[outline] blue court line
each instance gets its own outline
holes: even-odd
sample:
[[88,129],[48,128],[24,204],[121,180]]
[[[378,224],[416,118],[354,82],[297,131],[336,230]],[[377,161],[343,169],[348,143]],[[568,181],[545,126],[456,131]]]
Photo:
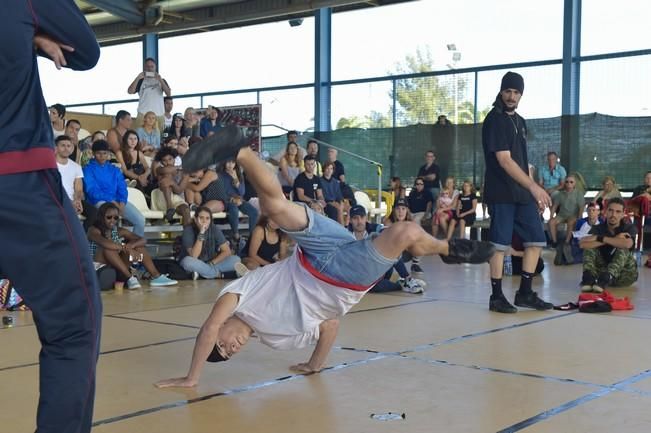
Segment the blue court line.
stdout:
[[647,378],[651,377],[651,370],[646,370],[607,387],[565,403],[554,408],[547,410],[536,415],[499,431],[496,433],[512,433],[520,431],[526,428],[583,404],[602,397],[616,391],[621,391],[625,390],[627,386],[638,382]]

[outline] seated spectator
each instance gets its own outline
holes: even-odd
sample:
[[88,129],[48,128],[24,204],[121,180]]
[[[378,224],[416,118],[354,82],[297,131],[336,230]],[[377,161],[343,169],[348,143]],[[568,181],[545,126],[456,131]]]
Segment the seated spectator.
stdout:
[[[406,199],[398,199],[394,204],[394,206],[389,218],[385,222],[385,227],[390,227],[393,223],[401,221],[412,221],[413,219]],[[410,268],[411,273],[418,276],[422,276],[424,273],[420,265],[421,256],[415,256],[405,259],[406,255],[403,253],[403,261],[406,262],[411,260],[412,264]]]
[[224,163],[222,171],[219,174],[219,179],[223,184],[225,195],[222,199],[225,205],[225,210],[232,233],[232,237],[235,245],[237,246],[240,238],[239,231],[239,211],[248,216],[249,223],[249,227],[254,227],[257,223],[259,214],[256,208],[243,198],[245,194],[245,186],[241,171],[235,160],[229,160]]
[[186,225],[190,223],[191,218],[189,205],[187,204],[182,196],[187,185],[188,178],[183,176],[180,171],[180,167],[175,165],[177,154],[173,148],[168,147],[164,147],[157,152],[152,165],[154,167],[153,172],[157,180],[158,188],[162,193],[164,198],[164,203],[156,203],[157,209],[166,208],[165,218],[172,225],[175,212],[181,215],[183,224]]
[[210,106],[207,111],[207,116],[202,119],[200,123],[200,137],[205,138],[213,134],[223,126],[219,122],[219,110],[215,107]]
[[[411,277],[405,266],[405,261],[402,256],[384,276],[384,277],[371,291],[381,292],[395,290],[401,290],[410,293],[423,293],[425,282]],[[368,222],[367,210],[362,205],[356,205],[350,208],[350,223],[347,229],[352,232],[356,240],[366,239],[369,236],[380,232],[385,228],[382,225]],[[403,221],[410,219],[409,211],[406,206],[400,205],[400,211],[392,213],[396,215],[393,221],[398,221],[401,217]],[[399,276],[397,287],[393,289],[394,284],[390,281],[394,268]],[[404,202],[404,198],[399,200]],[[400,212],[400,217],[396,216]]]
[[187,150],[187,146],[179,146],[179,140],[175,137],[169,137],[164,140],[163,146],[174,150],[176,154],[174,165],[177,167],[182,167],[182,156]]
[[153,156],[156,151],[161,148],[161,134],[157,126],[157,122],[155,112],[149,111],[144,116],[143,121],[143,125],[136,130],[138,136],[140,140],[142,151],[146,156]]
[[[84,149],[81,154],[80,163],[81,167],[85,167],[88,163],[93,157],[92,144],[99,140],[106,140],[106,135],[101,131],[95,131],[90,137],[89,146]],[[111,153],[110,158],[111,161],[115,160],[117,163],[117,159],[114,154]]]
[[138,134],[133,130],[127,130],[123,137],[120,153],[116,155],[122,167],[122,171],[126,179],[132,181],[129,185],[144,191],[149,184],[149,176],[151,171],[148,165],[144,154],[141,149],[141,145]]
[[606,211],[607,205],[608,200],[615,197],[622,198],[621,194],[616,184],[614,177],[610,176],[605,176],[602,182],[603,189],[597,194],[593,200],[596,203],[598,203],[600,208]]
[[193,107],[187,107],[184,113],[185,126],[191,131],[191,137],[200,137],[200,123],[197,116],[196,112]]
[[83,187],[83,172],[81,166],[69,159],[74,147],[69,138],[65,135],[60,135],[55,140],[55,151],[58,169],[61,176],[61,182],[77,214],[83,214],[86,218],[84,222],[85,229],[91,226],[95,218],[96,210],[94,206],[84,200]]
[[117,155],[120,151],[124,135],[126,131],[131,129],[132,119],[130,113],[124,110],[121,110],[117,112],[115,119],[115,127],[109,129],[106,135],[106,139],[110,151]]
[[333,177],[334,169],[334,164],[328,160],[323,167],[323,174],[321,181],[322,190],[326,206],[324,211],[327,216],[343,225],[344,223],[344,212],[347,211],[341,191],[340,182]]
[[289,142],[286,147],[285,152],[279,163],[279,170],[278,177],[283,190],[288,198],[293,189],[295,179],[304,169],[304,163],[303,159],[299,157],[299,148],[297,144],[293,142]]
[[[295,143],[297,147],[299,160],[302,161],[307,154],[306,150],[298,144],[298,131],[288,131],[286,136],[287,138],[287,144],[291,143]],[[281,159],[285,156],[286,150],[281,150],[270,158],[270,162],[276,162],[280,165]]]
[[314,171],[316,167],[316,161],[313,156],[307,155],[304,160],[305,171],[299,174],[294,181],[294,201],[303,202],[309,205],[311,202],[318,202],[324,210],[326,203],[325,203],[321,181],[319,177],[315,175]]
[[572,175],[566,177],[563,184],[564,188],[553,196],[553,201],[551,211],[551,215],[555,215],[549,221],[549,232],[553,247],[557,246],[557,229],[559,224],[567,223],[567,228],[565,238],[563,242],[565,251],[563,252],[565,256],[571,257],[571,249],[570,242],[572,235],[572,229],[575,225],[578,218],[580,218],[584,207],[584,199],[582,191],[576,188],[576,178]]
[[169,96],[165,96],[163,99],[164,111],[162,116],[158,117],[157,122],[159,129],[163,131],[171,126],[173,117],[172,113],[173,107],[173,97]]
[[186,186],[185,193],[185,197],[192,210],[198,206],[204,206],[210,209],[213,213],[225,211],[225,206],[224,199],[226,195],[224,188],[224,184],[220,181],[215,166],[212,166],[205,170],[199,170],[190,174],[184,174],[188,177],[185,181]]
[[447,237],[448,241],[452,238],[456,224],[459,223],[459,238],[465,238],[465,230],[466,226],[470,227],[474,224],[476,217],[476,209],[478,201],[473,185],[468,179],[462,183],[462,193],[459,195],[457,207],[452,219],[450,221]]
[[235,267],[236,271],[241,278],[248,270],[252,270],[274,263],[287,257],[288,256],[287,243],[283,241],[283,233],[275,223],[264,214],[259,219],[245,247],[241,265],[247,267],[245,269],[236,264]]
[[133,224],[135,234],[144,238],[145,217],[142,214],[133,204],[128,202],[127,188],[122,172],[116,167],[109,162],[109,147],[107,142],[103,140],[98,140],[93,145],[93,151],[94,157],[83,169],[86,200],[93,205],[98,208],[106,202],[113,202],[119,209],[121,215]]
[[332,162],[334,166],[334,171],[333,176],[344,185],[346,181],[345,176],[345,170],[343,165],[338,159],[338,153],[337,149],[330,147],[328,150],[328,161]]
[[539,184],[551,195],[564,188],[564,181],[567,176],[565,168],[558,163],[558,156],[556,152],[552,151],[547,153],[547,164],[544,164],[540,172],[540,177]]
[[54,104],[49,108],[50,120],[52,125],[53,135],[55,139],[60,136],[65,134],[65,120],[66,108],[61,104]]
[[319,161],[319,154],[318,156],[319,148],[318,143],[315,139],[310,139],[307,143],[307,155],[312,155],[316,162],[315,174],[320,177],[324,176],[323,175],[323,169],[321,164]]
[[579,246],[584,250],[583,265],[583,275],[580,285],[583,292],[595,292],[600,293],[609,286],[628,286],[634,283],[638,277],[637,263],[633,253],[634,239],[638,232],[634,225],[626,222],[624,208],[624,201],[619,198],[612,198],[608,203],[606,223],[593,226],[590,231],[590,235],[582,238]]
[[96,220],[92,227],[88,230],[88,234],[90,253],[94,262],[106,264],[114,268],[118,274],[117,280],[126,283],[128,289],[133,290],[141,287],[137,278],[132,272],[130,265],[141,262],[152,278],[149,283],[150,286],[155,287],[176,285],[178,282],[169,278],[158,271],[145,247],[147,243],[145,239],[123,228],[118,228],[117,224],[119,219],[119,208],[113,203],[105,202],[99,208]]
[[391,190],[388,192],[392,192],[395,200],[406,197],[406,188],[402,184],[400,177],[395,176],[390,179],[389,189]]
[[572,253],[572,261],[565,259],[566,264],[577,263],[583,263],[583,250],[580,248],[579,243],[582,238],[588,235],[593,226],[601,224],[604,222],[601,217],[601,208],[600,203],[592,202],[587,205],[587,217],[579,219],[576,223],[574,230],[572,233],[572,243],[571,247]]
[[454,211],[457,207],[459,192],[455,186],[455,178],[450,176],[446,180],[437,200],[435,212],[432,219],[432,233],[435,238],[437,236],[439,228],[440,227],[445,235],[447,235],[448,225],[449,221],[452,219]]
[[65,133],[68,136],[74,147],[74,149],[70,157],[71,160],[77,162],[75,163],[80,163],[81,157],[82,149],[80,149],[79,137],[79,133],[81,129],[81,124],[78,120],[74,119],[69,119],[66,124]]
[[636,187],[633,192],[633,196],[628,204],[629,208],[637,215],[651,216],[651,171],[648,171],[645,175],[644,184]]
[[[414,186],[409,195],[408,202],[413,221],[420,225],[422,220],[431,216],[433,204],[433,198],[431,192],[424,187],[424,177],[417,177],[415,181]],[[397,185],[400,185],[400,179],[397,177]],[[396,195],[396,199],[405,198],[397,196]]]
[[163,135],[167,140],[171,137],[177,138],[179,140],[184,137],[187,139],[192,135],[192,131],[185,126],[185,121],[183,116],[179,113],[173,115],[172,123],[170,127],[165,129]]
[[197,208],[191,224],[185,226],[182,237],[182,247],[180,263],[184,270],[193,273],[193,280],[200,276],[205,279],[226,278],[235,278],[234,265],[240,262],[240,258],[231,254],[231,249],[221,230],[212,222],[212,213],[209,208],[202,206]]

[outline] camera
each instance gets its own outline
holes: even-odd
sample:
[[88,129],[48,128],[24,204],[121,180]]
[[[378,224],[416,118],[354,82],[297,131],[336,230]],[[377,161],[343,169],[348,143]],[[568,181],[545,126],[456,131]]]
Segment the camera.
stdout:
[[145,77],[155,77],[156,74],[153,72],[145,72]]

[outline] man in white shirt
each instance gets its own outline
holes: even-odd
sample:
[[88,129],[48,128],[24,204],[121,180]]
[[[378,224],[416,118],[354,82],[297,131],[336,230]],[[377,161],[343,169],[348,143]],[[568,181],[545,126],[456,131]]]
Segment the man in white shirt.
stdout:
[[137,126],[141,126],[141,120],[147,112],[151,111],[155,113],[157,117],[163,116],[165,109],[163,99],[164,95],[171,96],[171,90],[167,82],[160,75],[157,71],[157,66],[154,58],[147,58],[144,63],[143,72],[140,72],[128,88],[128,93],[133,94],[138,93],[140,97],[138,107],[138,117]]
[[55,154],[59,173],[60,173],[62,185],[69,199],[70,199],[77,214],[83,214],[87,218],[83,225],[86,227],[94,221],[94,216],[96,213],[94,206],[85,203],[83,189],[83,171],[80,165],[74,161],[70,159],[70,156],[75,149],[75,146],[67,135],[60,135],[55,140]]
[[158,382],[157,387],[196,387],[205,360],[215,362],[227,360],[245,345],[254,332],[263,344],[282,351],[317,344],[309,361],[291,366],[292,371],[308,373],[321,371],[336,337],[339,324],[338,320],[370,290],[394,264],[405,250],[414,255],[440,255],[445,263],[486,263],[495,251],[490,243],[455,239],[448,242],[435,239],[414,222],[398,222],[379,234],[360,240],[337,222],[314,212],[306,206],[287,201],[276,176],[265,168],[264,162],[247,146],[248,141],[239,127],[229,125],[191,148],[183,159],[183,165],[191,171],[199,167],[236,157],[239,164],[258,193],[261,208],[298,244],[296,253],[285,260],[260,268],[229,284],[219,296],[210,315],[200,330],[195,346],[190,369],[187,376]]

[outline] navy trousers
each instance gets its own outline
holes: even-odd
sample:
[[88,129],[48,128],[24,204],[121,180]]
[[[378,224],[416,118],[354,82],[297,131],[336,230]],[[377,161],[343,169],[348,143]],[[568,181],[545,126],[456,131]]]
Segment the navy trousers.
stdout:
[[33,317],[42,347],[40,353],[40,394],[37,417],[37,433],[85,433],[91,430],[95,388],[95,377],[99,346],[102,309],[99,289],[85,234],[73,208],[61,184],[59,172],[55,169],[0,176],[0,275],[10,279],[33,312]]

